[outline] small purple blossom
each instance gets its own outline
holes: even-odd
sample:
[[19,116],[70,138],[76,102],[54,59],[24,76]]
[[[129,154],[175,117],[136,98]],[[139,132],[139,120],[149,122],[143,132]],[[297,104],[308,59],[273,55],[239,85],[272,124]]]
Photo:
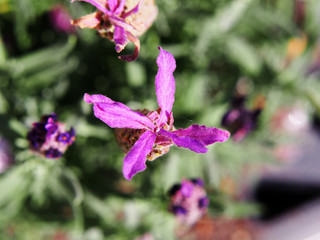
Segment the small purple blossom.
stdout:
[[71,23],[71,19],[70,15],[68,11],[63,5],[59,4],[55,5],[49,12],[49,17],[52,25],[56,31],[63,32],[63,33],[72,34],[75,32],[75,28]]
[[43,156],[56,159],[61,157],[68,147],[70,145],[75,141],[75,132],[73,128],[68,131],[65,130],[65,125],[57,121],[57,117],[55,113],[51,113],[53,114],[43,116],[40,122],[33,123],[33,127],[29,132],[27,136],[31,150],[38,153]]
[[[99,34],[115,42],[115,49],[118,53],[122,51],[129,42],[134,43],[135,47],[134,53],[132,55],[120,56],[119,58],[126,61],[132,61],[137,58],[140,50],[140,42],[138,38],[141,35],[151,26],[157,15],[157,8],[154,3],[154,0],[139,0],[135,5],[131,6],[134,1],[130,0],[73,0],[70,2],[83,1],[91,4],[98,9],[97,11],[82,17],[76,20],[72,21],[72,24],[81,28],[97,29]],[[126,10],[131,7],[129,11]]]
[[2,173],[6,171],[12,164],[13,166],[14,160],[10,147],[8,143],[5,139],[0,137],[0,173]]
[[[171,198],[171,201],[169,207],[169,211],[173,213],[181,224],[191,225],[198,221],[203,215],[207,213],[207,208],[209,204],[209,200],[205,191],[202,186],[201,186],[194,181],[194,179],[188,180],[183,179],[180,185],[179,183],[175,185],[169,190],[169,194]],[[200,178],[199,181],[203,181]]]
[[260,98],[258,102],[258,106],[252,110],[247,109],[245,106],[245,102],[246,98],[243,96],[237,96],[233,98],[230,110],[226,112],[221,121],[221,125],[227,128],[231,133],[234,141],[239,142],[245,138],[248,134],[256,128],[258,119],[260,115],[263,108],[264,102],[264,98]]
[[135,112],[122,103],[116,102],[102,95],[94,95],[84,94],[84,100],[88,103],[93,104],[94,115],[112,128],[126,128],[139,130],[141,134],[124,158],[123,169],[124,177],[129,181],[136,173],[146,170],[146,164],[147,156],[160,146],[168,146],[175,144],[179,147],[187,148],[198,153],[205,153],[209,150],[205,146],[218,142],[223,142],[227,140],[230,134],[228,131],[221,130],[216,128],[196,125],[193,125],[186,129],[181,129],[175,130],[173,126],[173,120],[172,107],[174,102],[175,84],[173,73],[176,67],[175,59],[170,53],[165,51],[159,47],[160,53],[157,59],[157,64],[159,68],[156,76],[155,83],[158,105],[159,103],[159,110],[148,113],[147,116],[139,112]]

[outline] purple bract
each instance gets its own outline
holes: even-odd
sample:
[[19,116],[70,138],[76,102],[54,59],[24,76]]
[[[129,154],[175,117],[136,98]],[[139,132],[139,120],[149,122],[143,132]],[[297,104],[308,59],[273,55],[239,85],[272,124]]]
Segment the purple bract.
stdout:
[[135,129],[140,131],[138,138],[127,154],[124,159],[123,170],[124,177],[129,181],[137,173],[145,170],[147,157],[151,153],[160,146],[168,146],[175,144],[179,147],[187,148],[198,153],[203,153],[207,152],[206,146],[217,142],[223,142],[227,140],[230,134],[228,131],[221,130],[216,128],[196,125],[193,125],[186,129],[174,130],[173,123],[172,106],[174,102],[175,82],[173,75],[176,65],[174,57],[169,53],[159,47],[160,53],[157,59],[157,64],[159,68],[155,81],[157,100],[160,108],[156,111],[150,112],[146,115],[132,110],[124,104],[114,101],[109,98],[102,95],[94,95],[84,94],[84,100],[88,103],[93,104],[94,115],[112,128],[118,128]]
[[207,213],[207,209],[209,204],[209,200],[207,196],[206,192],[203,188],[203,181],[200,179],[192,179],[188,180],[184,179],[180,184],[176,184],[169,190],[169,194],[171,198],[169,209],[176,217],[180,224],[191,225],[198,221],[203,215]]
[[97,29],[99,34],[115,42],[116,46],[115,48],[118,53],[122,51],[130,40],[135,46],[135,50],[132,55],[120,56],[119,58],[126,61],[134,61],[138,56],[140,48],[140,42],[138,38],[140,36],[152,25],[157,15],[157,8],[155,5],[154,0],[100,0],[72,0],[72,2],[79,1],[83,1],[91,4],[98,9],[97,11],[73,21],[72,24],[81,28]]
[[54,159],[60,158],[67,149],[69,145],[71,145],[75,140],[75,132],[73,128],[68,131],[65,130],[64,124],[57,121],[57,117],[55,113],[51,113],[53,114],[43,116],[40,122],[33,123],[33,128],[29,132],[27,136],[31,150],[38,153],[43,156],[50,158],[56,158]]

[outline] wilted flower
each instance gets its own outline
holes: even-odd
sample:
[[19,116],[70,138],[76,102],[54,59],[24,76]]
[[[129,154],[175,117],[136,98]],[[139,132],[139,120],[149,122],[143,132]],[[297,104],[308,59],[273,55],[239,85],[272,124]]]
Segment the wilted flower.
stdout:
[[169,191],[169,194],[171,198],[170,206],[169,207],[169,211],[173,213],[177,217],[179,224],[189,225],[193,224],[200,219],[203,215],[207,213],[207,208],[209,204],[209,200],[207,196],[206,192],[203,187],[204,187],[204,183],[201,179],[197,179],[185,180],[185,179],[179,184],[174,185]]
[[84,94],[84,100],[88,103],[92,103],[95,116],[113,128],[124,128],[128,130],[122,130],[120,138],[127,141],[127,146],[124,148],[129,151],[124,159],[123,170],[124,177],[129,180],[137,173],[146,169],[146,159],[151,160],[167,152],[173,143],[180,147],[188,148],[193,151],[199,153],[203,153],[207,152],[206,146],[214,143],[218,141],[223,142],[227,140],[230,134],[226,131],[215,128],[197,125],[193,125],[186,129],[175,130],[173,126],[173,121],[172,107],[174,102],[175,84],[175,80],[173,75],[176,65],[174,57],[170,53],[160,49],[160,53],[157,59],[157,63],[159,68],[155,81],[156,91],[158,103],[160,108],[156,111],[134,111],[122,103],[115,102],[109,98],[102,95],[92,95]]
[[129,41],[135,44],[135,50],[132,55],[120,56],[119,58],[126,61],[134,61],[138,56],[140,48],[140,42],[138,38],[140,36],[152,25],[157,15],[157,8],[155,5],[154,0],[100,0],[72,0],[72,2],[79,1],[84,1],[89,3],[96,7],[97,11],[73,21],[72,24],[81,28],[97,29],[99,34],[115,42],[116,46],[115,48],[118,53],[122,51],[128,43]]
[[8,143],[6,140],[0,137],[0,173],[2,173],[6,171],[14,162],[14,161],[9,144]]
[[40,122],[33,123],[33,127],[29,132],[27,136],[28,142],[29,140],[30,149],[48,158],[60,158],[67,149],[69,145],[71,145],[75,140],[75,132],[73,128],[68,131],[65,130],[65,125],[57,121],[57,117],[55,113],[51,113],[53,114],[43,116]]
[[264,101],[265,101],[263,97],[257,99],[257,106],[253,110],[249,110],[245,108],[245,96],[236,96],[233,100],[231,105],[231,109],[224,115],[221,122],[222,126],[226,127],[231,133],[234,141],[240,141],[247,136],[250,132],[256,128],[258,118],[264,106]]
[[75,32],[75,28],[71,23],[71,18],[68,11],[63,5],[59,4],[57,4],[50,10],[49,15],[49,16],[51,23],[53,26],[57,31],[66,33],[71,34]]

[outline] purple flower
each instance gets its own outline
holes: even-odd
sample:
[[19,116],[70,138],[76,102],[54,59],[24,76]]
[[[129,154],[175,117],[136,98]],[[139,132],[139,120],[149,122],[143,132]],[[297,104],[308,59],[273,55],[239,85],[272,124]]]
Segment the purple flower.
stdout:
[[49,15],[49,16],[51,23],[56,30],[60,32],[71,34],[73,34],[75,31],[75,27],[70,23],[71,19],[68,11],[63,5],[59,4],[57,4],[50,10]]
[[200,178],[197,182],[195,179],[187,180],[183,179],[181,184],[176,184],[169,190],[169,194],[171,198],[171,201],[169,207],[169,211],[173,213],[181,224],[190,225],[194,224],[197,221],[205,214],[207,213],[207,208],[209,204],[209,200],[205,191],[202,186],[197,183],[199,182],[204,183]]
[[[154,0],[142,0],[138,2],[138,4],[133,5],[133,3],[138,1],[126,0],[72,0],[72,2],[78,1],[82,1],[90,3],[98,9],[97,11],[73,21],[72,24],[81,28],[97,29],[100,35],[109,39],[115,42],[116,46],[115,48],[118,53],[122,51],[128,43],[129,41],[135,44],[135,50],[132,55],[120,56],[119,58],[126,61],[134,61],[138,56],[140,48],[140,42],[138,38],[141,35],[151,26],[157,15],[157,8],[154,3]],[[132,10],[125,11],[130,8]]]
[[12,153],[10,147],[8,143],[5,139],[0,137],[0,173],[2,173],[6,171],[14,162],[14,157],[13,159]]
[[161,154],[161,146],[170,147],[173,143],[180,147],[187,148],[198,153],[207,153],[207,148],[205,147],[218,141],[223,142],[227,140],[230,134],[226,131],[211,127],[193,125],[186,129],[174,130],[173,123],[172,107],[174,102],[175,84],[173,73],[176,67],[175,59],[170,53],[165,51],[159,47],[160,53],[157,59],[157,64],[159,68],[155,81],[157,100],[160,108],[156,111],[150,112],[146,115],[132,110],[122,103],[116,102],[102,95],[92,95],[84,94],[84,100],[88,103],[93,104],[94,115],[112,128],[121,128],[137,130],[140,134],[124,159],[123,170],[124,177],[129,181],[137,173],[145,170],[147,157],[150,156],[151,160],[155,159],[154,155]]
[[231,133],[234,141],[238,142],[242,140],[252,131],[256,128],[258,118],[260,115],[264,105],[264,97],[257,98],[257,106],[252,110],[247,109],[245,106],[245,102],[246,98],[243,96],[235,96],[232,102],[231,108],[223,117],[221,122],[222,126],[226,127]]
[[61,157],[63,153],[67,150],[68,146],[72,144],[75,140],[75,132],[73,128],[68,131],[65,130],[64,124],[57,121],[57,117],[55,113],[51,113],[53,114],[43,116],[40,122],[33,123],[33,128],[29,132],[27,136],[31,150],[38,153],[43,156],[50,158],[54,158],[56,159]]

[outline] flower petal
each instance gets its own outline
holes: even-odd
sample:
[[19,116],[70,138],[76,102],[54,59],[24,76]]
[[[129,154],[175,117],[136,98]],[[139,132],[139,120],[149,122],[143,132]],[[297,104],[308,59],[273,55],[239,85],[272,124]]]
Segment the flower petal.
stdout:
[[119,4],[118,5],[118,6],[114,12],[116,15],[120,15],[124,10],[125,4],[125,0],[121,0]]
[[90,95],[86,93],[84,95],[84,101],[90,104],[95,103],[99,103],[103,102],[110,103],[114,103],[114,101],[107,97],[99,94]]
[[158,127],[163,123],[167,122],[168,116],[171,112],[174,101],[175,87],[175,80],[173,74],[176,67],[176,63],[174,58],[171,53],[168,52],[159,47],[160,52],[157,60],[157,64],[159,68],[156,76],[155,83],[157,99],[159,106],[161,109],[160,117],[158,123]]
[[129,16],[138,12],[139,10],[139,6],[141,2],[140,0],[138,3],[134,8],[127,12],[122,15],[123,18],[125,18]]
[[109,8],[111,12],[115,12],[116,9],[118,5],[118,0],[108,0],[108,2]]
[[135,49],[133,54],[131,55],[125,55],[119,56],[120,59],[125,61],[130,62],[136,60],[139,54],[140,48],[140,43],[139,39],[131,34],[132,33],[127,32],[127,36],[129,40],[130,41],[135,45]]
[[77,26],[81,28],[87,28],[94,29],[98,27],[101,22],[101,15],[99,12],[95,12],[90,14],[89,14],[82,17],[78,19],[71,21],[71,24],[75,26]]
[[101,11],[105,13],[107,12],[106,6],[107,0],[72,0],[71,2],[79,1],[83,1],[91,4]]
[[118,53],[122,51],[124,49],[128,42],[128,40],[126,36],[126,32],[123,27],[115,26],[114,35],[114,41],[116,45],[116,47],[115,48]]
[[123,173],[124,177],[128,180],[131,180],[132,177],[139,172],[144,171],[146,168],[146,156],[151,152],[154,142],[156,138],[156,134],[150,131],[147,131],[142,134],[134,145],[130,150],[124,159],[123,166]]
[[181,129],[171,132],[178,136],[183,137],[188,137],[200,141],[206,145],[209,145],[214,143],[218,141],[218,142],[222,142],[226,141],[229,137],[230,133],[227,131],[212,127],[207,127],[203,125],[201,126],[197,125],[193,125],[186,129]]
[[[114,101],[108,98],[101,95],[93,95],[91,96],[87,94],[84,96],[84,100],[88,103],[93,103],[94,115],[108,125],[113,128],[121,128],[144,129],[154,129],[155,127],[151,120],[142,114],[137,112],[132,111],[130,108],[123,104],[118,102],[114,102]],[[102,103],[98,100],[102,98]]]
[[176,135],[172,132],[169,132],[163,129],[160,129],[158,133],[166,137],[171,138],[174,143],[179,147],[182,147],[187,148],[195,152],[200,153],[205,153],[209,150],[204,146],[206,145],[202,142],[196,139],[193,139],[189,137],[185,136],[180,136]]

